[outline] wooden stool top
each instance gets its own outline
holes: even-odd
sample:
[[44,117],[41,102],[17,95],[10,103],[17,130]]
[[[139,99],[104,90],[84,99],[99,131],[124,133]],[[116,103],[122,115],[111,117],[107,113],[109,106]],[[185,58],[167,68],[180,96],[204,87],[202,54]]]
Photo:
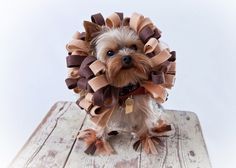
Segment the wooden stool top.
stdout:
[[163,168],[207,168],[211,167],[205,143],[203,137],[199,121],[197,117],[194,113],[190,112],[170,110],[165,110],[169,115],[174,128],[172,133],[167,137],[162,138],[165,146],[158,149],[159,153],[158,155],[148,155],[142,152],[142,148],[139,152],[134,151],[132,146],[135,140],[129,135],[118,135],[110,141],[112,145],[117,153],[109,156],[90,156],[84,153],[83,145],[82,141],[77,140],[77,135],[80,130],[88,128],[91,123],[88,116],[86,116],[86,112],[80,110],[77,105],[71,102],[57,102],[51,109],[22,148],[10,165],[9,168],[47,168],[51,167],[60,168],[83,168],[87,167],[128,168],[155,168]]

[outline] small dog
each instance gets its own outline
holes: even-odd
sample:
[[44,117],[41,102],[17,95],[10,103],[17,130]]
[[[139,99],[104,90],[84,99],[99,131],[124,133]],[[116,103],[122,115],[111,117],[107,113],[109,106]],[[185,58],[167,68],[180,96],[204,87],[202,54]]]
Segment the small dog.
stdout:
[[[99,26],[96,24],[85,20],[84,25],[86,32],[86,39],[89,39],[90,50],[89,54],[95,57],[105,65],[105,76],[109,84],[113,90],[111,91],[115,101],[109,108],[103,107],[99,111],[105,112],[99,121],[92,118],[92,119],[96,124],[96,128],[92,129],[87,129],[80,132],[77,138],[84,140],[88,147],[85,151],[88,154],[110,154],[114,152],[107,140],[109,136],[121,133],[132,133],[138,140],[133,146],[136,151],[143,143],[145,153],[157,154],[157,145],[161,143],[157,133],[162,133],[171,129],[167,123],[160,107],[155,98],[149,94],[147,92],[143,86],[143,82],[149,79],[154,66],[152,61],[144,52],[144,44],[137,33],[137,32],[128,26],[122,25],[118,27]],[[82,99],[86,96],[86,92],[81,92]]]

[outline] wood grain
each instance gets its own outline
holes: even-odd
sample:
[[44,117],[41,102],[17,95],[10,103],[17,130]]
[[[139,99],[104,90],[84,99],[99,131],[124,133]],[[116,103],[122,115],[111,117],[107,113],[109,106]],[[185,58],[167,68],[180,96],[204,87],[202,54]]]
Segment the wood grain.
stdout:
[[86,167],[103,168],[156,168],[207,168],[211,167],[205,143],[203,137],[199,121],[197,117],[194,113],[190,112],[169,110],[165,110],[172,122],[172,131],[160,138],[164,141],[164,146],[158,148],[158,155],[148,155],[143,152],[141,147],[139,151],[133,151],[132,145],[135,141],[130,134],[120,134],[115,137],[111,137],[110,142],[117,153],[109,156],[89,156],[84,153],[84,146],[82,141],[77,140],[76,136],[78,135],[79,131],[90,127],[92,123],[90,122],[89,118],[85,112],[80,110],[73,102],[57,102],[51,109],[43,120],[39,125],[26,143],[22,148],[8,168],[82,168]]

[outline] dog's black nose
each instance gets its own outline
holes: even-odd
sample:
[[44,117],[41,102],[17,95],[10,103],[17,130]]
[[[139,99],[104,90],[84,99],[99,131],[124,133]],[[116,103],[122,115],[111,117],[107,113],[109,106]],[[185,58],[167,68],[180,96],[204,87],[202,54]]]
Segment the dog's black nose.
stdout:
[[132,62],[132,57],[129,55],[124,56],[122,57],[122,61],[124,66],[130,66]]

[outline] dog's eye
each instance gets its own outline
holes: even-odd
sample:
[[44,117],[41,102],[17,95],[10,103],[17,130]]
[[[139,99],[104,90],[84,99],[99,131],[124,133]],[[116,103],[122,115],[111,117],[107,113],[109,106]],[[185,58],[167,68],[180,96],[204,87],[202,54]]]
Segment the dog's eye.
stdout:
[[137,50],[137,46],[134,44],[130,46],[130,50],[131,49],[136,51]]
[[107,52],[108,57],[109,56],[110,57],[114,55],[116,53],[114,51],[110,50]]

